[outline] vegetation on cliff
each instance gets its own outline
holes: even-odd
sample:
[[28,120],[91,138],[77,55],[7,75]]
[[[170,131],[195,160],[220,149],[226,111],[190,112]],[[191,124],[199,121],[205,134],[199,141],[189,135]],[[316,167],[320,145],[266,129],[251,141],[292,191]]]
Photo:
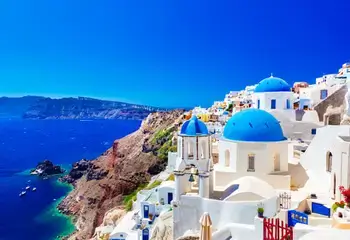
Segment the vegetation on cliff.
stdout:
[[[118,207],[129,209],[139,190],[155,187],[158,182],[154,182],[148,186],[152,176],[157,174],[164,170],[166,166],[167,152],[174,149],[173,142],[175,143],[176,133],[181,123],[184,111],[180,110],[166,112],[156,112],[149,115],[143,122],[139,130],[115,142],[112,147],[97,159],[89,162],[89,166],[78,179],[74,179],[73,183],[76,188],[59,204],[59,209],[66,214],[73,215],[76,226],[79,231],[73,234],[69,239],[88,239],[93,235],[95,227],[102,223],[104,215],[108,210]],[[89,178],[89,173],[93,175],[98,172],[102,172],[106,175],[99,175],[99,179],[93,179]]]
[[132,210],[133,202],[135,202],[137,199],[137,193],[142,190],[149,190],[154,188],[160,185],[162,182],[158,180],[156,180],[151,183],[147,185],[148,184],[143,184],[141,185],[135,190],[130,194],[126,195],[123,200],[123,204],[124,204],[126,210],[128,211]]

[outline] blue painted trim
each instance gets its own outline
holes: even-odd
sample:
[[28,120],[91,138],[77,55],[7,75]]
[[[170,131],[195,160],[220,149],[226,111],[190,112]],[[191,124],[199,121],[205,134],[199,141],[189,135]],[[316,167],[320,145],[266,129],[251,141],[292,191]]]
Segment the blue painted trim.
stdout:
[[329,217],[331,216],[331,212],[330,208],[327,207],[322,204],[314,202],[312,202],[311,207],[312,212],[318,214],[323,215]]
[[297,223],[304,224],[308,225],[308,215],[304,213],[294,210],[289,210],[288,213],[288,226],[294,227]]

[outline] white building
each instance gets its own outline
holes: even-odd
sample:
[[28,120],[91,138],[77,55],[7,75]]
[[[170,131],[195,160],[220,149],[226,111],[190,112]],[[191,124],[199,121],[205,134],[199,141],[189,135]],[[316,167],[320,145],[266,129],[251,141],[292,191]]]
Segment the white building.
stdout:
[[309,178],[305,186],[305,189],[316,194],[327,195],[326,199],[330,199],[332,198],[338,201],[342,198],[339,190],[339,186],[343,186],[348,187],[350,184],[350,125],[336,126],[331,126],[329,125],[318,129],[316,135],[304,154],[302,154],[300,162],[307,172]]
[[266,111],[275,110],[282,110],[293,111],[293,105],[292,107],[293,99],[293,93],[290,86],[283,79],[271,76],[271,77],[263,79],[256,87],[254,91],[253,98],[253,106],[258,109],[261,109]]
[[294,101],[295,96],[287,82],[280,78],[271,76],[271,77],[262,80],[256,87],[253,96],[253,107],[267,111],[277,118],[281,125],[285,136],[289,138],[296,139],[310,140],[313,138],[315,130],[323,125],[319,120],[317,112],[313,110],[295,110],[292,105]]
[[205,212],[209,212],[217,229],[228,223],[238,223],[253,224],[258,204],[263,204],[265,216],[274,216],[279,209],[278,194],[274,189],[290,189],[290,177],[288,173],[288,143],[277,120],[270,114],[265,111],[257,109],[247,109],[236,114],[230,119],[225,127],[223,135],[219,142],[219,163],[213,167],[211,137],[205,124],[195,117],[184,123],[178,136],[178,151],[175,155],[170,153],[169,164],[174,166],[174,171],[176,187],[173,204],[174,218],[174,239],[182,235],[189,229],[199,229],[198,219]]

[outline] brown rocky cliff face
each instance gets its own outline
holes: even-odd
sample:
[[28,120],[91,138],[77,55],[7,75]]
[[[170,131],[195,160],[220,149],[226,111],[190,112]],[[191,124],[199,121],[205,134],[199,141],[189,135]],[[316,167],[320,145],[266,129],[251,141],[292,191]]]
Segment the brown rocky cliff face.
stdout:
[[[88,239],[93,235],[95,227],[101,224],[105,213],[110,209],[121,206],[124,195],[129,194],[137,188],[141,184],[146,183],[151,179],[150,168],[155,168],[155,165],[163,163],[165,159],[158,159],[156,150],[163,146],[160,144],[151,144],[153,150],[149,152],[144,151],[144,146],[150,142],[160,130],[170,128],[175,131],[182,120],[183,111],[177,109],[176,111],[152,113],[144,120],[139,130],[119,140],[114,142],[113,146],[98,158],[90,162],[91,166],[87,169],[84,175],[78,180],[74,181],[75,188],[60,204],[58,208],[63,212],[74,216],[78,231],[68,238],[76,240]],[[93,178],[89,178],[89,175],[97,176],[97,180]],[[96,175],[96,172],[103,173]],[[163,169],[158,169],[156,173]]]

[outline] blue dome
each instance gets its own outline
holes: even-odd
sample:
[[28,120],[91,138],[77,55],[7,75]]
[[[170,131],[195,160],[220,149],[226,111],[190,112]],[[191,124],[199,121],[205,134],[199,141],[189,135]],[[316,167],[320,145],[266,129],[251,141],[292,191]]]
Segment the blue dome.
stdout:
[[225,126],[223,136],[225,139],[237,141],[258,142],[276,142],[286,140],[283,134],[283,131],[277,119],[273,115],[263,110],[250,108],[239,112],[233,115],[229,120]]
[[196,116],[193,116],[192,118],[184,123],[181,128],[180,134],[182,135],[193,136],[204,135],[208,135],[209,133],[207,127],[204,122],[200,121]]
[[263,92],[290,92],[291,90],[291,88],[287,82],[280,78],[275,77],[271,76],[271,77],[263,79],[263,80],[259,82],[254,91],[254,92],[258,93]]

